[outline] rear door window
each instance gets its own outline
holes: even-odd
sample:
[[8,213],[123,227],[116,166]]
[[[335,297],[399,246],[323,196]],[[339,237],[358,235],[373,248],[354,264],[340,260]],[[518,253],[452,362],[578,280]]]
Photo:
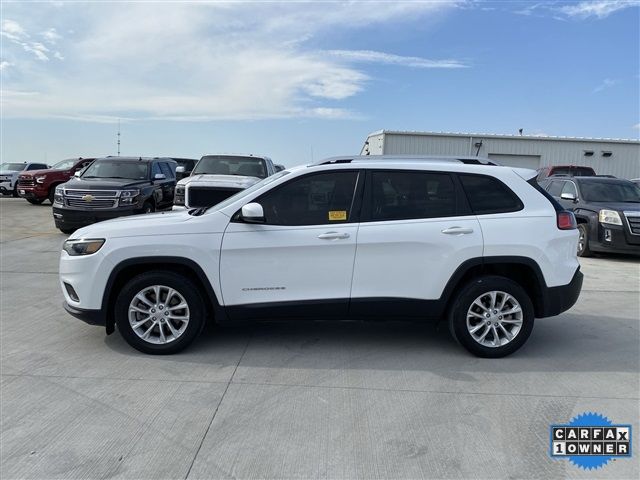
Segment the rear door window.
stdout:
[[524,208],[522,203],[515,193],[508,188],[505,184],[493,177],[482,175],[460,174],[459,177],[464,189],[472,209],[475,214],[481,214],[504,213],[518,211]]
[[456,191],[452,176],[448,173],[393,170],[389,171],[371,170],[370,192],[367,196],[370,207],[370,221],[384,221],[455,216],[457,210]]

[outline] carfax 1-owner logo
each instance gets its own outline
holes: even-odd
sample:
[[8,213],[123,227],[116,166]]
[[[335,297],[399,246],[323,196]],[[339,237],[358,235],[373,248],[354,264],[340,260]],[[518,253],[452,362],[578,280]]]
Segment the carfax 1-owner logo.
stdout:
[[567,459],[573,464],[586,470],[596,469],[605,465],[614,458],[630,458],[632,454],[632,429],[630,424],[613,424],[611,420],[598,413],[584,413],[575,417],[567,424],[550,425],[550,457]]

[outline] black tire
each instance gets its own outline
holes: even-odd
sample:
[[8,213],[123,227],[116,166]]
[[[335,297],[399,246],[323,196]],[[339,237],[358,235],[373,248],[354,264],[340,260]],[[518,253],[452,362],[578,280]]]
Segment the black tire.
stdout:
[[590,250],[588,237],[589,235],[589,231],[588,224],[584,223],[578,224],[579,238],[577,250],[577,255],[580,257],[588,257],[592,255],[592,251]]
[[[177,353],[187,347],[198,335],[202,329],[206,313],[205,304],[197,286],[185,276],[167,271],[151,271],[139,275],[130,280],[119,292],[116,300],[114,312],[117,327],[126,342],[134,348],[144,353],[160,355]],[[157,285],[169,287],[180,293],[188,305],[189,318],[186,328],[178,338],[163,344],[155,344],[142,339],[134,331],[129,321],[129,306],[136,295],[147,287],[151,287]],[[154,334],[159,332],[157,324],[152,330]],[[151,327],[151,324],[144,324],[143,328]]]
[[54,203],[55,190],[57,186],[58,185],[53,185],[50,189],[48,195],[48,199],[52,206]]
[[12,193],[12,197],[16,198],[19,197],[18,191],[17,188],[17,181],[16,184],[14,186]]
[[35,205],[39,205],[43,203],[44,201],[44,199],[30,198],[25,199],[31,204]]
[[152,201],[145,201],[143,205],[143,212],[141,213],[151,213],[155,212],[155,207]]
[[[498,276],[483,276],[475,279],[465,285],[454,300],[449,312],[449,324],[452,335],[462,346],[474,355],[485,358],[500,358],[511,354],[520,348],[528,339],[533,328],[534,320],[534,309],[530,298],[523,288],[517,283],[507,278]],[[512,340],[502,346],[484,346],[474,339],[467,326],[467,313],[475,300],[479,297],[493,291],[504,292],[510,295],[518,302],[522,312],[522,324]],[[510,324],[502,324],[508,329],[513,328]],[[484,323],[484,319],[478,321],[477,325]],[[492,326],[489,334],[493,340]],[[489,320],[498,319],[493,317]]]
[[59,228],[60,231],[65,234],[72,234],[77,229],[73,228]]

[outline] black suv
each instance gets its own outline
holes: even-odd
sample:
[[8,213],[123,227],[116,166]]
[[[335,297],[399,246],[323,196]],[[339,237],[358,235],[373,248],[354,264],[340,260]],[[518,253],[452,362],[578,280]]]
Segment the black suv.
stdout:
[[574,212],[580,233],[578,247],[578,256],[589,256],[592,251],[640,254],[640,188],[631,181],[613,178],[595,177],[567,177],[563,178],[553,177],[544,181],[540,184],[550,194],[558,200],[563,207]]
[[76,229],[103,220],[141,213],[149,213],[159,209],[167,209],[172,207],[175,193],[177,163],[169,158],[117,157],[106,157],[97,160],[74,178],[56,188],[53,206],[53,214],[56,227],[64,233],[71,233]]

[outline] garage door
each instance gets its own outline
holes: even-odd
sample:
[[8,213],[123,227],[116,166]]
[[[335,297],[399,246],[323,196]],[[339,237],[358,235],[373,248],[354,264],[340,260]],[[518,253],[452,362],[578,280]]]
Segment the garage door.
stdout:
[[525,168],[536,169],[540,167],[540,161],[541,157],[538,155],[524,155],[502,154],[489,154],[487,158],[494,160],[501,165]]

